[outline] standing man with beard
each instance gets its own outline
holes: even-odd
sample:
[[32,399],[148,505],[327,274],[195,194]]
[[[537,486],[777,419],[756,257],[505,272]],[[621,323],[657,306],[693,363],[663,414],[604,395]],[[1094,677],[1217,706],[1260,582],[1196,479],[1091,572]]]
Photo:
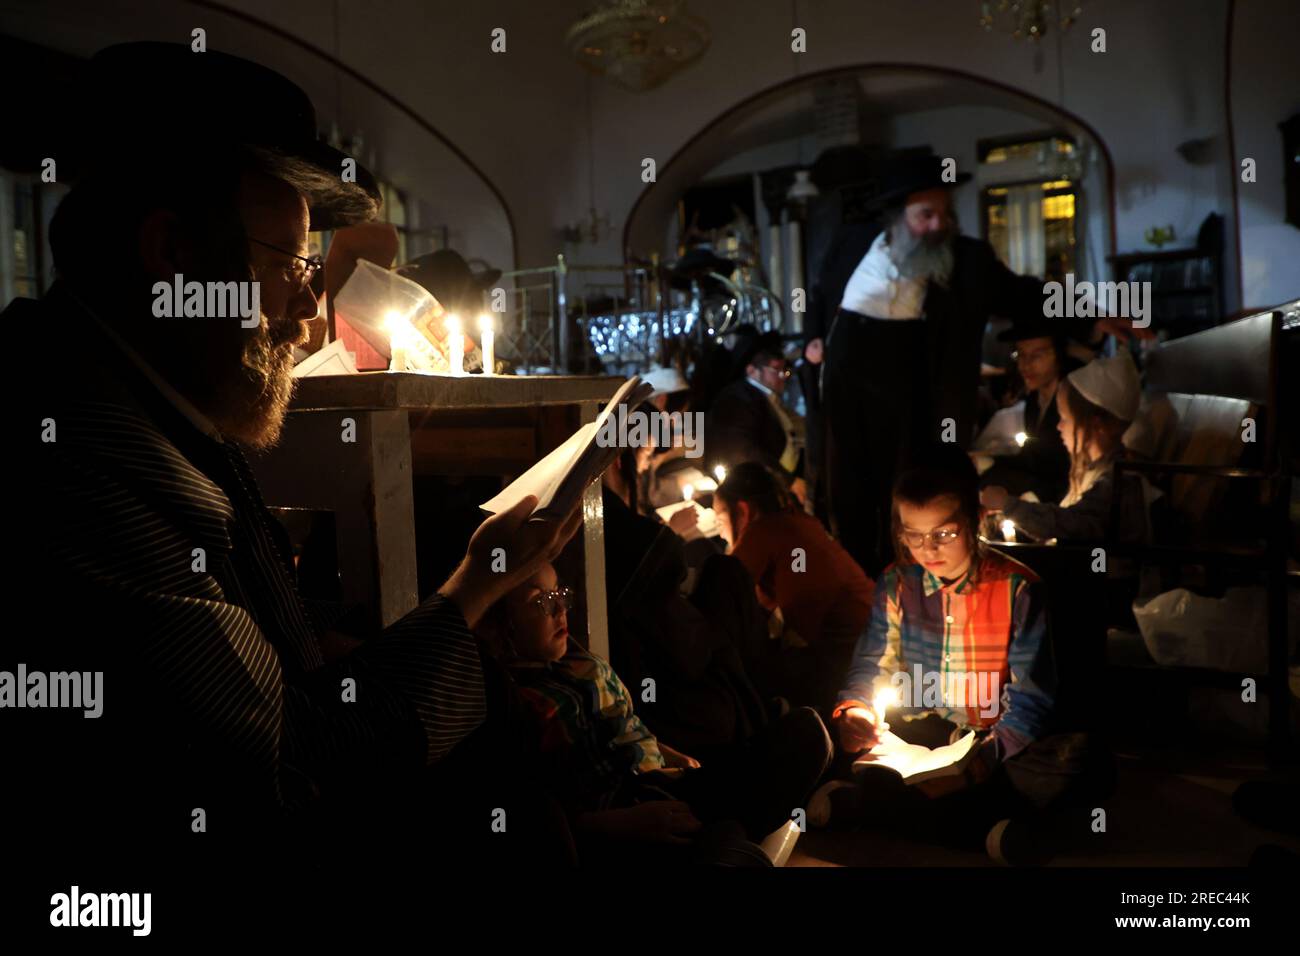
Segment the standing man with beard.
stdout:
[[[424,779],[486,716],[484,680],[473,628],[489,606],[556,554],[581,521],[526,523],[528,504],[484,521],[453,576],[415,610],[347,655],[328,660],[297,592],[288,538],[263,503],[242,449],[269,447],[280,433],[292,387],[292,351],[319,310],[311,282],[320,261],[308,255],[308,232],[366,221],[378,213],[378,192],[368,171],[344,178],[350,159],[317,140],[314,113],[306,94],[277,73],[236,57],[146,42],[110,48],[93,57],[79,93],[90,103],[75,152],[53,143],[60,167],[80,173],[50,226],[57,280],[42,301],[17,300],[3,314],[9,326],[53,342],[59,363],[27,363],[12,447],[27,449],[18,551],[26,559],[18,592],[41,621],[6,645],[33,671],[103,672],[104,714],[91,722],[28,712],[14,729],[9,793],[28,834],[84,863],[178,851],[185,861],[206,848],[274,844],[295,833],[318,840],[392,817],[404,842],[422,835],[399,827],[437,818],[438,808],[413,796]],[[154,286],[184,283],[256,283],[260,314],[157,317]],[[492,566],[496,547],[508,555],[507,571]]]
[[[822,383],[827,429],[827,472],[832,531],[873,579],[891,559],[889,500],[896,469],[918,445],[950,437],[963,447],[972,439],[976,423],[982,336],[988,319],[995,315],[1013,319],[1042,318],[1042,280],[1015,275],[1003,265],[989,243],[960,235],[952,206],[950,188],[971,178],[965,172],[946,182],[941,157],[927,156],[897,164],[885,172],[877,204],[883,211],[876,225],[845,225],[830,246],[809,302],[807,359],[815,362],[825,350]],[[1120,328],[1113,320],[1061,320],[1063,331],[1091,341]]]

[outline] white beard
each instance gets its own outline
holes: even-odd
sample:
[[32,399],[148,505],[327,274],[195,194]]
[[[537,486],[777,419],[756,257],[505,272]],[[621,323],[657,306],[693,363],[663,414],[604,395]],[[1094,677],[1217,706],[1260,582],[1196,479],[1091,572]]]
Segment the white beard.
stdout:
[[942,287],[946,287],[952,275],[954,259],[953,242],[956,232],[955,225],[941,243],[933,243],[913,234],[900,216],[888,226],[886,247],[888,255],[903,277],[932,281]]

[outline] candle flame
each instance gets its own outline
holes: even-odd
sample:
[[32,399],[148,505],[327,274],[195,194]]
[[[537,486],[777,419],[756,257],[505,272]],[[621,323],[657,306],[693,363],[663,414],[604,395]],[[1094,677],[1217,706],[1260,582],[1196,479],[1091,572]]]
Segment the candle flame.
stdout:
[[726,467],[720,464],[714,468],[714,473],[718,482],[721,483],[726,480]]
[[481,313],[478,317],[477,322],[479,330],[483,332],[493,331],[494,327],[493,320],[490,314],[486,313]]
[[1017,432],[1014,437],[1014,439],[1018,446],[1023,447],[1028,439],[1028,435],[1024,432]]
[[693,485],[689,483],[682,486],[683,499],[689,501],[693,499],[695,489]]
[[449,314],[445,321],[446,328],[449,334],[455,335],[462,333],[462,325],[460,317],[455,314]]

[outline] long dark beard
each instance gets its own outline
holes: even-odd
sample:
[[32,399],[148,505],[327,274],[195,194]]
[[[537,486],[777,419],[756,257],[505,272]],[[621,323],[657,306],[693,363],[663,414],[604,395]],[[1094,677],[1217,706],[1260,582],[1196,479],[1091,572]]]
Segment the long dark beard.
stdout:
[[938,240],[914,236],[903,217],[898,217],[890,224],[887,235],[888,255],[903,277],[932,281],[943,287],[947,286],[952,274],[954,261],[953,242],[956,232],[955,225]]
[[291,332],[282,326],[273,337],[264,326],[243,347],[239,369],[233,377],[230,388],[220,397],[220,408],[214,412],[213,417],[220,430],[236,440],[255,449],[263,449],[274,445],[279,437],[293,389],[293,345],[301,338],[296,322]]

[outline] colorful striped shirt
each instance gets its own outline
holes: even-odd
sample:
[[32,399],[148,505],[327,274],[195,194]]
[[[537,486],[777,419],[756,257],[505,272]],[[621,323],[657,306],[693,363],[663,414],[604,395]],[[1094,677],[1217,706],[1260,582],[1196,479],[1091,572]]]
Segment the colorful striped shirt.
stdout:
[[919,565],[890,565],[878,580],[872,618],[859,639],[836,714],[849,706],[870,706],[879,690],[892,687],[900,694],[898,707],[889,713],[910,716],[933,712],[963,727],[992,730],[1000,759],[1007,759],[1044,734],[1051,711],[1054,679],[1044,647],[1047,636],[1046,599],[1032,570],[995,552],[985,556],[974,579],[971,572],[948,585]]
[[618,790],[631,775],[662,769],[665,763],[657,741],[634,712],[631,696],[608,662],[571,642],[567,654],[557,662],[542,664],[519,662],[510,667],[525,714],[532,721],[544,774],[557,796],[572,808],[595,810],[610,807]]

